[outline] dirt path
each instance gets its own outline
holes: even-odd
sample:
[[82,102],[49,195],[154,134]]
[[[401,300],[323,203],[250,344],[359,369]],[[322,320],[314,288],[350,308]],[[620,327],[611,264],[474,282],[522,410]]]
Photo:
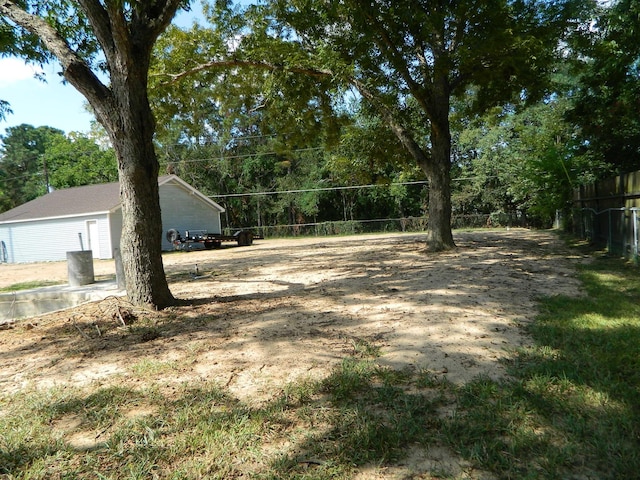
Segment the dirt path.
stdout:
[[[286,383],[300,378],[324,378],[340,360],[361,348],[379,348],[378,363],[398,369],[421,369],[460,385],[480,374],[499,379],[506,375],[501,359],[511,356],[515,348],[531,343],[522,326],[534,319],[538,297],[560,294],[578,296],[580,286],[573,271],[577,262],[552,233],[522,230],[500,231],[495,230],[456,234],[457,250],[441,254],[426,253],[423,235],[405,234],[290,240],[262,240],[250,247],[194,252],[175,252],[164,256],[165,269],[174,294],[188,303],[159,313],[128,309],[123,300],[115,298],[24,321],[7,330],[0,330],[0,391],[11,392],[25,388],[73,385],[88,387],[133,384],[141,379],[135,368],[165,365],[149,379],[168,395],[185,381],[208,380],[227,387],[233,395],[245,402],[259,404],[273,398]],[[460,478],[492,478],[477,474],[466,476],[467,464],[445,449],[410,452],[401,466],[362,469],[356,480],[416,478],[414,472],[448,471]],[[32,280],[67,280],[65,262],[32,265],[0,265],[0,286]],[[113,261],[96,261],[93,266],[97,277],[114,276]],[[95,437],[82,437],[77,442],[95,442]],[[80,435],[69,426],[70,438]],[[134,317],[122,316],[130,310]]]
[[[364,344],[381,348],[380,363],[395,368],[425,369],[459,384],[481,374],[497,379],[506,374],[499,360],[530,341],[520,328],[534,316],[537,297],[556,294],[578,295],[578,285],[567,251],[551,233],[522,230],[458,233],[456,251],[436,255],[425,252],[422,235],[394,235],[288,240],[263,240],[251,247],[197,252],[179,252],[165,255],[165,265],[174,295],[192,304],[148,315],[158,317],[157,338],[125,345],[117,332],[117,317],[109,318],[118,301],[113,299],[22,322],[29,327],[0,331],[0,389],[14,390],[29,384],[45,385],[90,382],[96,380],[122,382],[132,358],[180,361],[192,356],[191,368],[167,380],[177,382],[195,378],[217,379],[243,398],[259,401],[284,382],[303,376],[323,376],[347,353]],[[33,265],[2,265],[2,284],[26,280],[66,278],[65,262]],[[112,262],[96,262],[96,275],[112,275]],[[114,324],[99,335],[89,325],[97,319]]]

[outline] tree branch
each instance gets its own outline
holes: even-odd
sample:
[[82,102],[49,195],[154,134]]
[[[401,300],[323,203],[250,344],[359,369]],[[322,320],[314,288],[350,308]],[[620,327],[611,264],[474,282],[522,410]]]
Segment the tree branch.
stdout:
[[[235,67],[258,68],[271,71],[279,70],[323,78],[335,78],[335,73],[331,70],[297,66],[287,66],[266,62],[232,59],[207,62],[177,74],[156,74],[155,76],[164,75],[170,77],[170,83],[176,82],[184,78],[202,71],[213,69]],[[360,81],[352,76],[346,80],[357,89],[359,93],[377,109],[401,143],[408,150],[421,166],[430,164],[431,160],[429,153],[424,151],[416,141],[406,127],[401,124],[390,109],[376,98],[374,94]]]
[[272,71],[283,71],[302,74],[315,77],[326,78],[333,78],[335,75],[333,71],[322,69],[316,69],[308,67],[294,66],[288,66],[262,61],[254,61],[246,60],[231,59],[223,60],[213,61],[198,65],[186,71],[175,74],[166,73],[153,75],[158,76],[162,75],[170,77],[170,83],[174,83],[186,77],[203,71],[216,69],[237,67],[240,68],[257,68]]
[[102,5],[98,0],[78,0],[92,27],[93,31],[107,58],[111,57],[115,48],[111,32],[111,25],[109,17],[106,11]]
[[390,128],[402,144],[416,160],[421,168],[425,171],[427,166],[431,163],[431,158],[429,152],[425,152],[415,140],[413,136],[409,131],[402,123],[398,121],[392,111],[388,107],[378,100],[374,94],[361,82],[354,78],[350,78],[350,82],[364,98],[368,100],[385,120]]
[[50,25],[41,18],[30,14],[20,7],[14,1],[0,0],[0,12],[21,27],[39,36],[47,49],[59,60],[66,59],[69,64],[72,61],[75,54],[69,47],[65,40],[59,36],[58,32]]
[[[203,63],[179,73],[155,73],[156,77],[165,76],[170,79],[167,83],[174,83],[203,71],[227,68],[249,68],[296,73],[319,78],[336,78],[336,72],[328,69],[287,65],[265,61],[258,61],[229,58]],[[401,143],[424,169],[431,164],[430,152],[422,148],[414,138],[413,134],[396,117],[391,109],[376,97],[377,96],[355,77],[349,76],[345,80],[355,88],[365,99],[371,103],[384,119]],[[405,64],[405,68],[398,68],[410,88],[418,100],[426,106],[429,92],[419,86],[412,77]],[[393,63],[403,63],[396,58],[402,53],[397,51],[389,34],[375,19],[371,19],[385,39],[381,46],[391,55]]]
[[98,78],[84,60],[71,49],[64,38],[60,36],[56,29],[40,17],[28,13],[17,5],[14,1],[6,0],[0,0],[0,13],[10,19],[18,25],[38,36],[44,45],[59,61],[63,69],[63,76],[93,104],[92,99],[102,99],[110,94],[109,90]]
[[175,16],[183,0],[168,0],[164,2],[142,2],[145,9],[146,15],[150,18],[156,19],[156,21],[150,23],[150,33],[154,40],[167,28]]
[[368,20],[368,24],[373,26],[382,41],[377,42],[381,48],[387,52],[390,62],[406,83],[415,99],[419,102],[424,111],[428,113],[430,110],[430,99],[429,92],[423,88],[415,81],[407,67],[407,62],[402,58],[398,59],[398,57],[402,57],[402,53],[392,39],[388,31],[374,15],[372,15],[370,8],[362,7],[365,16]]

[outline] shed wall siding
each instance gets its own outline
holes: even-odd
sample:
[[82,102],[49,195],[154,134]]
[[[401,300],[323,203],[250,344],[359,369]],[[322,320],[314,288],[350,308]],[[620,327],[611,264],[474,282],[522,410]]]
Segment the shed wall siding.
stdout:
[[163,226],[162,245],[163,250],[170,250],[174,247],[166,240],[166,232],[170,229],[175,229],[182,233],[188,230],[204,230],[208,232],[217,234],[221,233],[220,212],[213,208],[196,195],[175,184],[166,184],[160,186],[160,200]]
[[82,249],[79,234],[82,234],[82,242],[85,249],[87,248],[87,221],[92,220],[97,222],[99,235],[99,258],[110,258],[110,242],[106,215],[93,215],[84,217],[77,217],[69,219],[53,219],[0,225],[0,239],[5,242],[8,254],[8,263],[19,263],[66,260],[66,251],[77,251]]
[[[119,248],[123,222],[121,209],[117,208],[109,214],[89,214],[71,218],[47,219],[0,224],[0,241],[4,241],[7,248],[7,260],[11,263],[21,263],[66,260],[66,252],[89,248],[90,227],[88,222],[95,222],[97,229],[97,239],[91,238],[91,247],[94,252],[94,258],[113,259],[113,248]],[[209,233],[221,233],[220,209],[175,180],[160,185],[160,202],[162,217],[162,250],[172,250],[173,246],[166,240],[166,232],[170,229],[176,229],[183,233],[188,230],[203,230]]]
[[120,243],[123,221],[122,213],[122,209],[119,208],[112,212],[109,216],[110,233],[111,249],[111,253],[110,258],[113,257],[113,249],[120,248]]

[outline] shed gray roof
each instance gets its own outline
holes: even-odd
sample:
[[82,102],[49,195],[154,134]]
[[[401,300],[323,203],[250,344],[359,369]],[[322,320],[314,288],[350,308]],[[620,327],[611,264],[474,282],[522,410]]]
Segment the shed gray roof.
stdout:
[[0,215],[0,222],[21,221],[55,217],[61,217],[79,215],[87,213],[106,212],[115,208],[120,205],[119,192],[119,182],[92,185],[53,191],[19,206]]
[[[8,211],[0,214],[0,223],[9,222],[17,222],[40,219],[72,216],[96,213],[105,213],[116,209],[120,206],[119,189],[119,182],[84,186],[58,190],[53,191]],[[196,190],[178,177],[174,175],[165,175],[158,178],[160,186],[172,180],[196,192]],[[200,195],[204,200],[223,211],[224,209],[200,193]]]

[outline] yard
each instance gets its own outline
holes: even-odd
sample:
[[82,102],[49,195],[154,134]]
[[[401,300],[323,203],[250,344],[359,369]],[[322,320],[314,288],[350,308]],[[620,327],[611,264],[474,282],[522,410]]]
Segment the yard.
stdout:
[[[24,321],[0,332],[0,428],[7,432],[0,444],[0,478],[159,478],[340,478],[373,479],[437,478],[594,478],[611,469],[589,464],[590,452],[576,451],[582,444],[516,399],[524,382],[515,377],[539,351],[554,356],[553,347],[539,345],[531,334],[541,299],[560,299],[579,306],[586,297],[576,269],[589,258],[567,247],[553,233],[519,230],[457,232],[456,250],[438,255],[426,252],[421,234],[398,234],[286,240],[262,240],[250,247],[165,254],[164,262],[171,288],[183,304],[160,312],[138,310],[115,298]],[[0,284],[67,278],[65,263],[31,265],[0,265]],[[95,262],[97,277],[113,276],[112,262]],[[615,408],[623,408],[619,399],[600,399]],[[528,441],[523,452],[516,443]]]

